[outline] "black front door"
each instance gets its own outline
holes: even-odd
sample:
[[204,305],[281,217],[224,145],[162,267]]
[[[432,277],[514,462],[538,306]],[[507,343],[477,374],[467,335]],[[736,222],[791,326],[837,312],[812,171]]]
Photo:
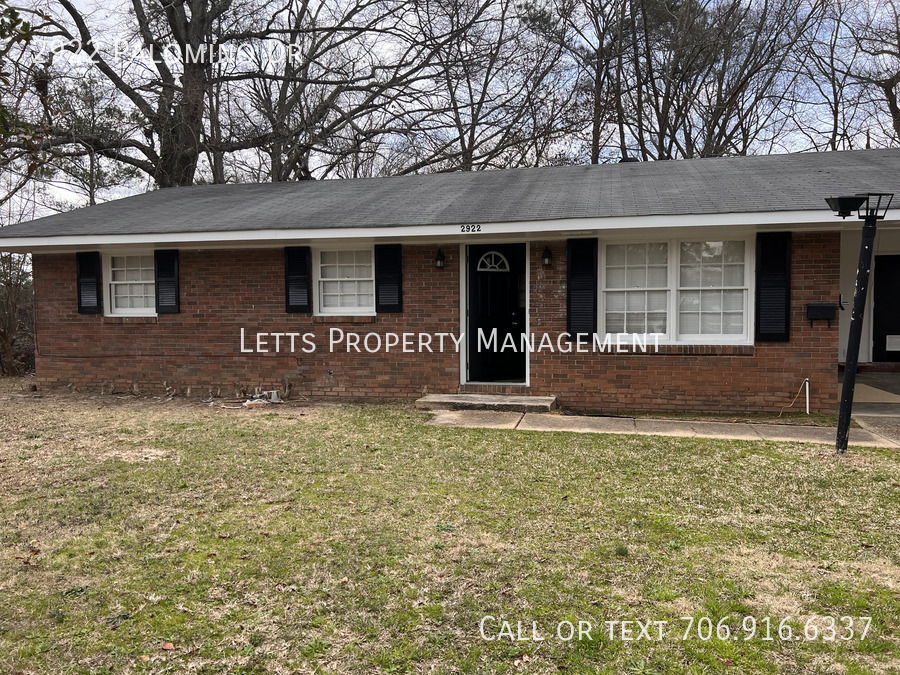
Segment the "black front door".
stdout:
[[883,255],[875,257],[873,301],[873,362],[900,361],[900,255]]
[[[526,354],[521,348],[521,335],[526,329],[526,267],[526,244],[506,244],[502,245],[474,245],[468,247],[468,312],[467,331],[468,381],[524,383],[526,372]],[[501,349],[510,336],[516,349]]]

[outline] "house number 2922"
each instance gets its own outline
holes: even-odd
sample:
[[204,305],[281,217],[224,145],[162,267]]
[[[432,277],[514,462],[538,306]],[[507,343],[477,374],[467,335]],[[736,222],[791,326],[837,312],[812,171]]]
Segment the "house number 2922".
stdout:
[[482,231],[482,226],[479,224],[472,224],[468,225],[460,225],[460,233],[473,233]]

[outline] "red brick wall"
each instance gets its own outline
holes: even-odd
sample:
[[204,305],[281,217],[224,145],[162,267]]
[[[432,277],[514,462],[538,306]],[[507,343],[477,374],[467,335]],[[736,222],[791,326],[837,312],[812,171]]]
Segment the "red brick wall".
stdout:
[[[395,353],[374,355],[327,351],[330,327],[360,333],[443,332],[459,334],[459,248],[445,245],[446,267],[439,271],[432,266],[437,246],[404,246],[404,313],[343,320],[284,313],[283,258],[281,250],[181,251],[181,312],[152,319],[122,319],[76,313],[75,254],[34,256],[38,382],[44,385],[111,386],[161,392],[164,386],[204,393],[209,386],[231,396],[234,389],[279,388],[288,379],[298,394],[414,398],[426,392],[493,391],[557,395],[561,405],[575,409],[614,412],[649,410],[723,411],[738,412],[776,410],[790,402],[805,377],[811,378],[813,409],[831,413],[836,407],[837,322],[830,328],[822,321],[811,327],[805,317],[807,302],[837,300],[839,279],[839,234],[795,234],[793,242],[791,342],[735,347],[663,347],[660,354],[535,353],[530,356],[531,387],[459,387],[459,357],[451,350],[426,355]],[[530,331],[555,335],[566,330],[565,241],[531,243]],[[316,332],[316,353],[240,353],[240,328],[247,330],[248,344],[256,332]],[[545,244],[552,249],[554,266],[545,269],[539,260]]]
[[[788,343],[762,342],[752,346],[712,347],[688,346],[660,347],[660,353],[632,354],[550,354],[546,352],[531,354],[531,390],[536,393],[552,392],[558,396],[561,405],[588,410],[615,412],[650,410],[753,412],[778,409],[789,404],[806,377],[811,381],[811,408],[818,412],[835,412],[837,403],[837,365],[838,331],[837,320],[830,326],[819,320],[811,327],[805,313],[808,302],[837,302],[839,290],[839,234],[821,234],[794,234],[792,247],[791,338]],[[539,253],[549,244],[555,261],[566,261],[565,242],[536,242],[531,247],[532,310],[530,331],[540,333],[566,330],[565,302],[565,264],[556,264],[550,269],[542,267]],[[805,405],[802,394],[793,409]]]
[[[404,313],[322,321],[305,314],[286,314],[284,307],[284,266],[282,249],[250,250],[180,251],[180,313],[148,318],[119,318],[77,314],[75,254],[33,256],[37,344],[36,368],[39,384],[54,385],[100,386],[104,383],[123,389],[137,384],[145,390],[163,391],[163,384],[181,390],[189,386],[203,394],[210,385],[231,396],[233,389],[278,388],[287,378],[301,395],[419,397],[426,391],[456,391],[459,380],[458,356],[453,352],[434,353],[421,360],[414,354],[392,353],[375,355],[328,351],[329,328],[336,327],[348,332],[459,332],[459,268],[457,247],[445,247],[446,267],[438,271],[432,264],[438,247],[403,247]],[[258,332],[315,332],[317,348],[313,354],[300,353],[301,342],[297,340],[295,353],[241,353],[240,328],[246,329],[248,347]]]

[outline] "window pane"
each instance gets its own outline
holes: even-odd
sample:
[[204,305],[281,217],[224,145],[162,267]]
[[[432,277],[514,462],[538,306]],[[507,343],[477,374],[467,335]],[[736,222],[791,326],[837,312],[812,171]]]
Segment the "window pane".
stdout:
[[701,276],[701,285],[704,287],[720,287],[722,284],[722,279],[723,271],[721,266],[715,265],[703,265]]
[[343,264],[350,264],[352,265],[355,261],[355,255],[354,251],[343,250],[337,252],[337,259],[338,263]]
[[679,302],[679,307],[681,311],[699,311],[700,307],[700,291],[693,291],[691,292],[684,292],[680,293]]
[[644,292],[629,292],[627,295],[626,305],[629,312],[640,311],[642,312],[645,308],[646,296]]
[[744,265],[730,264],[725,266],[724,271],[724,286],[744,286]]
[[667,265],[668,261],[668,249],[666,243],[652,243],[648,245],[648,264],[656,264]]
[[625,332],[630,333],[646,333],[646,321],[644,313],[630,314],[626,314],[626,321]]
[[647,244],[629,244],[627,247],[627,259],[626,261],[628,265],[639,265],[644,266],[647,262]]
[[723,242],[703,242],[702,247],[702,261],[705,266],[708,263],[713,264],[722,262],[723,254]]
[[649,313],[647,316],[647,332],[658,333],[667,333],[667,315],[664,313],[657,313]]
[[743,301],[744,291],[723,291],[723,310],[732,310],[743,311]]
[[606,313],[606,332],[613,333],[622,333],[625,329],[625,315],[622,313]]
[[331,265],[337,263],[337,252],[333,251],[322,251],[320,254],[321,265]]
[[701,310],[704,312],[721,312],[721,292],[717,291],[704,291],[701,295]]
[[647,272],[647,287],[667,287],[667,267],[648,267]]
[[653,291],[647,293],[647,307],[648,311],[666,311],[667,299],[668,295],[666,291]]
[[626,261],[626,247],[623,245],[609,245],[606,249],[606,262],[608,266],[624,266]]
[[700,322],[702,334],[721,334],[721,314],[712,314],[702,313]]
[[638,267],[636,268],[627,268],[626,279],[627,287],[632,288],[646,288],[646,267]]
[[119,309],[128,307],[127,300],[127,289],[121,285],[114,285],[112,288],[113,309]]
[[698,242],[683,242],[681,245],[681,254],[680,261],[682,265],[694,264],[698,264],[701,260],[702,244]]
[[625,288],[625,270],[621,268],[617,269],[607,269],[607,288]]
[[743,325],[743,313],[725,313],[723,316],[723,334],[735,334],[739,335],[744,332]]
[[679,283],[683,287],[699,287],[701,278],[701,268],[698,266],[681,266],[680,271],[681,278]]
[[606,306],[608,311],[624,311],[626,306],[625,301],[625,293],[619,292],[606,293]]
[[745,241],[730,241],[728,242],[724,242],[724,263],[742,263],[745,261],[744,254]]
[[680,332],[687,334],[699,334],[699,313],[681,313],[679,317],[680,327]]

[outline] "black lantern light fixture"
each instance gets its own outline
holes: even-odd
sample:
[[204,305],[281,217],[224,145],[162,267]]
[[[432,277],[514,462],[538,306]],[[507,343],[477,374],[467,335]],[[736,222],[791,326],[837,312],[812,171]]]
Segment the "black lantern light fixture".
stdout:
[[893,193],[868,193],[848,196],[826,198],[826,202],[836,215],[844,219],[855,211],[863,222],[862,237],[848,340],[847,354],[845,360],[844,378],[840,403],[836,443],[836,453],[841,454],[846,452],[848,441],[862,330],[862,324],[871,267],[877,220],[884,219],[893,197]]
[[445,255],[442,250],[439,248],[436,255],[434,259],[434,268],[440,269],[444,267],[445,263]]
[[552,267],[552,253],[549,246],[545,246],[545,247],[542,253],[542,263],[544,267]]

